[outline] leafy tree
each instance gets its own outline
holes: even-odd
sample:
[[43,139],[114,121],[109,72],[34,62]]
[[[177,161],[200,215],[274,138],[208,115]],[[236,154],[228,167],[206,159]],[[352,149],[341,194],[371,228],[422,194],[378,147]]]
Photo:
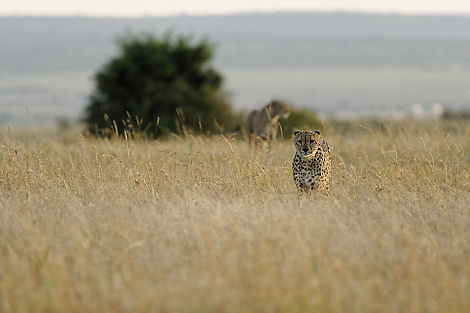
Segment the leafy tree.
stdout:
[[215,130],[217,126],[230,124],[232,113],[232,107],[222,89],[223,77],[209,63],[212,57],[212,46],[205,40],[195,43],[187,37],[176,37],[168,34],[159,39],[146,35],[139,36],[129,35],[119,41],[120,55],[114,58],[102,67],[95,76],[95,88],[84,116],[90,132],[101,135],[111,128],[121,134],[127,127],[154,136],[167,132],[177,132],[183,127],[206,131]]

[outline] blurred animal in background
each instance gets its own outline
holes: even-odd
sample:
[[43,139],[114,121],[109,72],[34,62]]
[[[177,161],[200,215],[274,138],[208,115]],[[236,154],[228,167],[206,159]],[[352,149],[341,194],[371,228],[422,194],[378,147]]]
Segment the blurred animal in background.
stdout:
[[296,152],[292,161],[293,177],[299,194],[309,193],[317,189],[323,191],[327,196],[329,190],[331,166],[330,152],[330,148],[327,142],[321,138],[320,132],[317,130],[313,131],[303,130],[305,131],[295,130],[293,136]]
[[291,108],[288,103],[280,100],[272,100],[260,110],[254,110],[248,115],[247,122],[247,130],[250,135],[250,145],[254,145],[256,147],[260,140],[267,141],[270,146],[272,140],[276,138],[278,127],[278,122],[280,118],[287,118],[291,112]]

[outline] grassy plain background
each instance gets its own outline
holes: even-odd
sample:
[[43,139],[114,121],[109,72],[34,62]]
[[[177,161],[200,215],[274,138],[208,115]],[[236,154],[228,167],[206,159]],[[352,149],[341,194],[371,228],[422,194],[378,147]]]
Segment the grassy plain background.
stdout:
[[470,312],[470,123],[463,121],[404,121],[378,123],[356,122],[345,125],[325,124],[323,135],[333,147],[333,172],[331,195],[298,200],[292,179],[290,162],[294,152],[291,141],[278,142],[269,153],[251,151],[246,141],[221,136],[205,137],[176,137],[157,141],[83,138],[78,131],[59,132],[52,130],[0,131],[0,312],[371,312]]

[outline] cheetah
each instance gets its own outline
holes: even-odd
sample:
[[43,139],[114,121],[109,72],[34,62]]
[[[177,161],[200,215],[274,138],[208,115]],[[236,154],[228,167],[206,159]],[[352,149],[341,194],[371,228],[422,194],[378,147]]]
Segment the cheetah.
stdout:
[[288,118],[291,111],[290,105],[284,101],[278,100],[272,100],[260,110],[254,110],[248,115],[247,122],[247,129],[250,135],[250,145],[257,146],[259,139],[266,141],[270,144],[272,140],[276,137],[279,118]]
[[292,162],[293,176],[299,194],[306,193],[316,190],[320,190],[326,195],[328,195],[329,189],[331,164],[329,143],[322,139],[319,131],[305,131],[295,130],[293,135],[296,151]]

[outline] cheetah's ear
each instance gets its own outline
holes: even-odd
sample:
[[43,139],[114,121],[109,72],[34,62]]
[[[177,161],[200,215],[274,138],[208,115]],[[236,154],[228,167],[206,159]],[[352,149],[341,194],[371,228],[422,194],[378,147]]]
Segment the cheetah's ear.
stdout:
[[315,134],[320,135],[320,131],[316,130],[314,132]]
[[293,130],[295,131],[293,132],[294,136],[295,136],[301,131],[297,130]]

